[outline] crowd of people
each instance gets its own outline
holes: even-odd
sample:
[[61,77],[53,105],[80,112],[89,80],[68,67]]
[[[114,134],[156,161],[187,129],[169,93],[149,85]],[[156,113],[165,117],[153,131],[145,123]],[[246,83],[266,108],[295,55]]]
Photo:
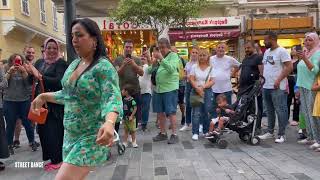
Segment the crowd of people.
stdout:
[[[320,151],[320,51],[319,36],[312,32],[306,34],[303,47],[299,45],[292,48],[291,53],[277,44],[277,35],[273,32],[269,32],[264,39],[266,50],[263,54],[253,41],[245,43],[244,48],[246,55],[241,61],[227,55],[227,45],[223,42],[218,44],[212,56],[207,49],[192,47],[189,60],[182,59],[167,38],[160,38],[157,44],[148,48],[144,48],[140,57],[133,56],[134,44],[132,40],[124,40],[124,53],[113,61],[109,60],[106,55],[106,49],[98,26],[94,21],[86,18],[75,20],[72,24],[71,44],[78,56],[69,66],[61,56],[58,42],[51,38],[45,40],[41,59],[35,61],[34,47],[28,46],[24,49],[24,55],[14,54],[9,57],[6,64],[0,64],[0,87],[3,93],[0,104],[0,158],[5,158],[15,153],[15,149],[20,147],[19,135],[23,124],[32,151],[36,151],[41,144],[44,162],[50,160],[44,167],[46,171],[59,170],[56,179],[84,178],[93,167],[101,165],[107,160],[114,137],[114,130],[119,132],[121,125],[124,129],[122,139],[124,146],[140,147],[136,132],[140,127],[144,131],[150,129],[149,114],[151,110],[157,114],[156,124],[160,132],[153,138],[154,142],[165,141],[169,144],[179,143],[177,132],[180,123],[179,131],[191,131],[190,138],[196,142],[200,138],[208,138],[212,134],[219,134],[234,113],[233,105],[234,101],[231,77],[239,77],[239,95],[262,77],[266,80],[258,97],[258,113],[256,130],[262,140],[274,138],[276,143],[284,143],[286,139],[286,128],[289,121],[292,126],[299,125],[299,144],[308,144],[314,151]],[[28,119],[29,110],[36,114],[47,103],[48,114],[45,124],[36,124]],[[261,120],[265,110],[268,121],[268,127],[265,133],[261,130]],[[276,118],[279,126],[277,136],[274,135]],[[35,139],[35,128],[40,137],[40,145]],[[181,122],[177,120],[177,109],[181,111]],[[293,105],[292,122],[290,120],[291,105]],[[44,92],[39,86],[44,83]],[[5,164],[0,163],[2,170]],[[167,131],[171,131],[169,137]]]

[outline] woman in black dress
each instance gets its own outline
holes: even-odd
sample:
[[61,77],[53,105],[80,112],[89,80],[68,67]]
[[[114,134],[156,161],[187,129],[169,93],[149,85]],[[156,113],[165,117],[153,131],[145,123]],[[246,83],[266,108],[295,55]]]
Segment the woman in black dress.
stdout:
[[[45,170],[47,171],[59,169],[62,161],[62,150],[64,131],[63,122],[64,106],[56,104],[48,103],[48,114],[47,118],[46,123],[42,125],[38,124],[37,128],[42,148],[44,162],[48,160],[52,161],[45,165]],[[34,74],[43,79],[44,86],[45,92],[54,92],[63,89],[60,82],[62,78],[67,67],[66,61],[61,58],[59,50],[59,45],[57,41],[51,38],[50,38],[45,41],[44,46],[44,58],[37,61],[34,66],[38,70],[33,73],[40,73],[40,75]],[[40,93],[40,87],[38,84],[37,88],[37,92]]]

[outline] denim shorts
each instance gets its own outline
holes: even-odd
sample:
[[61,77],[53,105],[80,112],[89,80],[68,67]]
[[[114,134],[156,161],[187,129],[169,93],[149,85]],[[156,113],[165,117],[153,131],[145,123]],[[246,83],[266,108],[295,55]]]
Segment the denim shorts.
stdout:
[[168,116],[176,113],[177,109],[178,97],[178,91],[176,90],[172,91],[163,93],[154,93],[153,102],[153,109],[155,113],[164,113]]

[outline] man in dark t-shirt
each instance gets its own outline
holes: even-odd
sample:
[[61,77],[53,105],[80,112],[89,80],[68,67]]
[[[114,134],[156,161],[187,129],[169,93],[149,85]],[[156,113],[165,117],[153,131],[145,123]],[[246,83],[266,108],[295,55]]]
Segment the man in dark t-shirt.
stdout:
[[134,49],[133,41],[131,40],[126,40],[124,43],[124,55],[121,55],[116,58],[114,62],[114,65],[117,70],[119,77],[120,86],[121,90],[124,86],[124,85],[128,85],[132,86],[135,91],[132,96],[137,104],[136,123],[140,122],[141,118],[141,108],[140,91],[140,87],[138,78],[139,76],[143,76],[144,72],[142,66],[141,60],[138,58],[133,56],[132,53]]
[[[246,57],[244,58],[240,67],[241,70],[239,84],[239,93],[240,93],[248,89],[248,87],[249,87],[254,84],[256,80],[259,80],[259,76],[262,75],[263,71],[263,66],[262,61],[263,57],[256,52],[255,47],[253,42],[249,42],[245,44],[245,49]],[[261,128],[261,121],[263,108],[262,105],[262,95],[258,95],[258,117],[257,126],[258,132]],[[250,88],[249,91],[251,90]]]

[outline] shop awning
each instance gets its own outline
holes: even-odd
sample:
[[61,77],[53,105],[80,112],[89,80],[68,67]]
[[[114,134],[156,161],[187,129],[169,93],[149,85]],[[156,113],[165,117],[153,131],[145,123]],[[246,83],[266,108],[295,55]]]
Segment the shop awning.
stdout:
[[171,41],[175,41],[192,40],[194,39],[199,40],[216,39],[214,40],[226,39],[235,38],[239,37],[240,33],[240,30],[238,29],[205,29],[201,30],[187,30],[185,33],[181,30],[170,30],[168,33],[169,36]]

